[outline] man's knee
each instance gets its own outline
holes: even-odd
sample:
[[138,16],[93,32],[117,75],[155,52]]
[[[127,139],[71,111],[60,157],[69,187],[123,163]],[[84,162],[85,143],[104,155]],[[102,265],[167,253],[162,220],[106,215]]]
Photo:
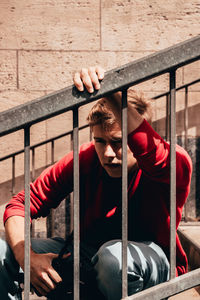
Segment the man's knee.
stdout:
[[[95,269],[97,273],[97,282],[99,288],[106,298],[110,300],[114,300],[121,299],[122,295],[122,245],[121,241],[117,240],[113,240],[108,242],[101,246],[101,247],[92,260]],[[134,271],[128,272],[128,291],[129,295],[137,292],[143,290],[143,279],[141,275],[141,270],[137,269],[134,273]]]
[[[139,243],[129,242],[127,252],[128,276],[128,295],[136,293],[144,289],[167,280],[169,271],[169,264],[165,255],[161,248],[155,244],[151,242]],[[109,299],[120,299],[121,295],[122,275],[122,242],[119,240],[113,240],[102,245],[92,260],[95,269],[97,273],[97,281],[100,291]]]
[[[121,267],[121,261],[119,260],[117,255],[113,255],[113,254],[110,250],[110,246],[113,246],[115,243],[112,241],[110,241],[102,245],[96,254],[93,258],[92,261],[95,266],[95,269],[98,270],[98,274],[101,275],[108,276],[113,275],[114,277],[119,276],[119,274]],[[118,248],[117,246],[116,249]]]
[[94,268],[97,273],[97,283],[100,290],[104,295],[107,299],[118,299],[114,295],[118,294],[120,300],[121,296],[121,263],[116,256],[112,254],[109,248],[109,247],[113,245],[114,243],[113,241],[109,241],[100,247],[100,248],[93,258],[92,263],[94,264]]

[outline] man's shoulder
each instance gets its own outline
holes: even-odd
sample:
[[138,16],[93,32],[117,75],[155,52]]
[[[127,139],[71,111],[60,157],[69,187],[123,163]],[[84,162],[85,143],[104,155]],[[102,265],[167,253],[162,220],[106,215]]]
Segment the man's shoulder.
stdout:
[[177,165],[179,168],[182,164],[182,167],[184,167],[184,172],[186,172],[186,169],[191,175],[192,169],[192,160],[190,156],[186,150],[184,148],[177,144],[176,147],[176,159]]
[[80,146],[80,148],[79,153],[80,157],[88,157],[96,155],[95,146],[94,148],[94,143],[92,140],[91,142],[85,143]]
[[98,177],[101,172],[102,172],[102,167],[100,163],[95,149],[94,142],[88,142],[90,143],[86,143],[80,146],[79,159],[80,173],[81,177],[84,176],[93,176]]
[[99,164],[98,156],[97,155],[94,144],[93,142],[87,142],[89,143],[85,143],[80,146],[79,156],[80,162],[80,167],[86,168],[87,166],[87,169],[95,166]]

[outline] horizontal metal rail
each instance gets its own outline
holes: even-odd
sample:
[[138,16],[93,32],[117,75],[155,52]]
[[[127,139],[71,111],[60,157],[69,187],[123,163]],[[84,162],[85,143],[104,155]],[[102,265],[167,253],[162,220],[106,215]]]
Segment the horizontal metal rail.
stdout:
[[[31,146],[30,145],[30,150],[33,150],[38,147],[45,145],[45,144],[54,142],[54,141],[62,138],[68,135],[72,135],[73,134],[73,130],[69,130],[71,131],[68,131],[64,133],[59,135],[52,138],[50,138],[39,143],[35,144]],[[24,153],[24,149],[20,149],[22,150],[17,151],[5,156],[0,158],[0,162],[13,157],[18,155]],[[87,123],[86,125],[79,127],[79,131],[89,127],[89,126]]]
[[[196,84],[200,82],[200,79],[196,79],[198,80],[191,81],[190,83],[187,83],[178,87],[177,89],[176,87],[176,92],[181,91],[179,90],[185,89],[192,85]],[[161,94],[160,94],[151,98],[152,100],[156,100],[158,99],[166,96],[169,95],[170,92],[166,92]]]
[[[200,82],[200,79],[196,79],[198,80],[195,80],[191,82],[180,86],[181,87],[176,88],[176,92],[182,90],[180,89],[185,89]],[[160,98],[164,97],[170,94],[169,90],[168,92],[163,93],[158,95],[151,98],[152,100],[156,100]]]
[[41,121],[67,111],[79,106],[96,100],[106,95],[123,89],[165,73],[177,68],[183,66],[199,59],[200,57],[200,35],[184,42],[168,48],[146,57],[112,70],[106,73],[105,78],[102,82],[100,90],[93,93],[92,95],[87,92],[80,93],[73,85],[69,87],[16,107],[4,112],[0,112],[0,136],[4,135]]
[[148,299],[155,300],[164,299],[171,296],[175,295],[183,291],[187,290],[200,284],[200,268],[183,275],[182,275],[171,280],[167,282],[163,283],[160,284],[138,293],[125,298],[123,299],[126,300],[150,300]]

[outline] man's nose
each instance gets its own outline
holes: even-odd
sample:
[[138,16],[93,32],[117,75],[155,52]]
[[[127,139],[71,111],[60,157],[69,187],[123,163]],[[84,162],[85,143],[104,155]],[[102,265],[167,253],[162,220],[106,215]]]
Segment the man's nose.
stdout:
[[111,146],[112,145],[107,144],[109,145],[106,145],[104,154],[106,158],[107,157],[113,157],[113,159],[116,155],[116,154]]

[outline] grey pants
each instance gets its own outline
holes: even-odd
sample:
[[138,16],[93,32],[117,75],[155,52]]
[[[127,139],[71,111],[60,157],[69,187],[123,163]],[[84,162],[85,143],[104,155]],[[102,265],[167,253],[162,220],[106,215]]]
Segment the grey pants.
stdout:
[[[127,254],[128,258],[128,294],[130,295],[157,284],[165,281],[169,279],[169,263],[163,251],[159,246],[152,242],[145,242],[141,243],[133,242],[128,242],[128,250]],[[100,290],[108,300],[116,300],[121,299],[121,271],[122,267],[121,256],[121,240],[112,240],[102,245],[92,259],[94,267],[97,272],[97,283]],[[0,294],[2,300],[20,300],[21,296],[18,291],[18,284],[12,279],[17,275],[20,270],[9,247],[6,242],[0,239]],[[65,242],[60,238],[55,238],[53,239],[33,239],[31,240],[33,250],[38,253],[46,253],[50,252],[55,253],[59,253]]]

